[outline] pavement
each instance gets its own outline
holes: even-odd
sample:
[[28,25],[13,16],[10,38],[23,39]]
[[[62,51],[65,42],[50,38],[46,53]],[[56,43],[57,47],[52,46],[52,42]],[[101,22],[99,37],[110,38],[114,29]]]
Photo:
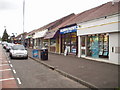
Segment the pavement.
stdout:
[[18,88],[17,85],[16,81],[13,75],[12,70],[10,66],[10,63],[7,59],[2,48],[2,45],[0,45],[0,89],[7,88]]
[[91,88],[115,88],[120,87],[118,81],[119,77],[118,79],[118,73],[120,69],[118,69],[118,65],[111,64],[107,63],[103,63],[103,62],[96,61],[80,58],[75,57],[71,56],[65,56],[57,54],[49,53],[48,56],[48,60],[44,60],[44,61],[39,58],[33,58],[32,55],[32,50],[34,49],[28,48],[29,56],[30,57],[34,60],[35,60],[40,63],[41,63],[50,68],[58,72],[66,77],[67,77],[88,87]]

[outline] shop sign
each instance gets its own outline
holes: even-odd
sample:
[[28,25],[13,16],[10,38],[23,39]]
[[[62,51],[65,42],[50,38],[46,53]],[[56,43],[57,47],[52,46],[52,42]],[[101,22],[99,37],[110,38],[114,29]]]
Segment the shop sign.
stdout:
[[77,30],[77,26],[73,26],[71,27],[60,29],[60,34],[70,33],[78,31]]

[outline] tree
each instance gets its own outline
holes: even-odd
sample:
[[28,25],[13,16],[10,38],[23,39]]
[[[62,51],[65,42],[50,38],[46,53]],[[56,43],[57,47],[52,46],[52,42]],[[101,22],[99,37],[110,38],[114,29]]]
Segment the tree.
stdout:
[[0,42],[2,39],[0,35],[0,37]]
[[2,41],[7,41],[8,43],[9,39],[8,41],[9,34],[8,36],[7,32],[5,28],[2,38]]

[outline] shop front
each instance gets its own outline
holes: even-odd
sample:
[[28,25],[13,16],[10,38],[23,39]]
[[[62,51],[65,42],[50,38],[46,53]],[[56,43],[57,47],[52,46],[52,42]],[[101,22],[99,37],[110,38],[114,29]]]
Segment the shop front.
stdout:
[[27,47],[31,47],[32,49],[33,45],[33,42],[32,35],[30,35],[26,37],[25,40],[27,44]]
[[67,50],[68,55],[77,55],[77,45],[78,47],[77,41],[78,43],[77,34],[77,26],[72,26],[68,27],[60,29],[61,39],[61,53],[65,53],[65,50]]
[[52,30],[48,31],[44,38],[44,40],[46,44],[49,51],[50,52],[55,53],[59,53],[59,49],[58,51],[59,45],[59,31],[57,30]]
[[106,34],[97,34],[89,35],[81,36],[81,56],[84,57],[85,56],[95,58],[106,58],[106,60],[109,56],[109,34],[105,33]]
[[[44,37],[46,34],[48,30],[49,29],[44,29],[46,30],[43,30],[35,32],[35,34],[33,38],[34,39],[36,43],[34,44],[34,48],[41,49],[42,48],[47,46],[46,42],[45,40],[44,42]],[[45,45],[46,45],[46,46],[45,46]]]
[[118,22],[118,15],[112,15],[114,16],[110,16],[104,19],[104,18],[92,20],[90,21],[78,24],[78,26],[82,26],[77,30],[78,40],[78,57],[86,58],[91,60],[95,60],[97,61],[111,63],[115,64],[119,64],[119,62],[118,62],[120,58],[119,59],[120,53],[120,44],[118,44],[120,32],[118,29],[118,25],[120,22],[119,20]]

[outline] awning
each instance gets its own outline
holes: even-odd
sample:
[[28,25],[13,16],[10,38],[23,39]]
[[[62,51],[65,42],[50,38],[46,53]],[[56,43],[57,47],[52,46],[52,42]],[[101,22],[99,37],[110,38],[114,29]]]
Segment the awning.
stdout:
[[40,38],[45,36],[48,30],[48,29],[44,30],[34,33],[36,34],[32,37],[35,39],[36,38]]
[[25,39],[32,38],[32,35],[28,36],[27,35]]
[[56,37],[59,33],[59,31],[57,29],[56,31],[52,31],[47,33],[44,37],[44,39],[48,39]]

